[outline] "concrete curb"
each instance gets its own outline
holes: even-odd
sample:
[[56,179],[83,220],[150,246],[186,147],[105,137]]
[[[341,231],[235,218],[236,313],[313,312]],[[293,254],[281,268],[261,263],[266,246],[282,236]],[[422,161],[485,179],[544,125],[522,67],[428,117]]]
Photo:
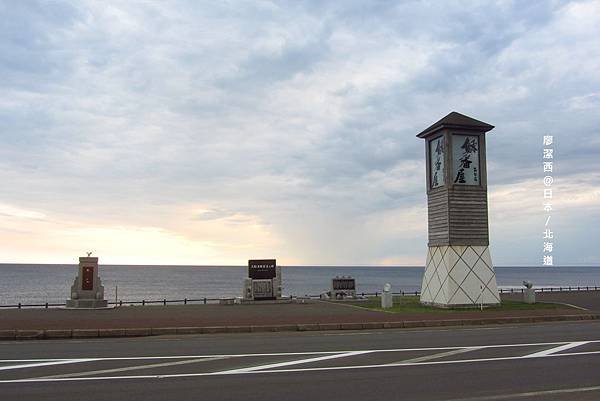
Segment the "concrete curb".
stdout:
[[483,325],[571,321],[600,320],[600,314],[579,314],[575,315],[526,316],[474,319],[461,319],[402,321],[383,322],[347,323],[295,324],[267,325],[237,326],[178,327],[146,328],[94,329],[58,329],[36,330],[0,330],[0,340],[66,339],[71,338],[109,338],[191,334],[251,333],[249,332],[315,331],[346,330],[366,330],[408,328],[465,326]]
[[99,335],[99,330],[97,329],[73,329],[72,332],[72,337],[75,338],[81,338],[98,337]]

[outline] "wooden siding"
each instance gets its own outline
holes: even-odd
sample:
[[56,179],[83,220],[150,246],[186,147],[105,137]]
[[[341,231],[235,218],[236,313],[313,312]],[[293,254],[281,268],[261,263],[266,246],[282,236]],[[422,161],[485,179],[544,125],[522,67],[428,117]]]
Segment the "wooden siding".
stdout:
[[432,192],[428,196],[428,220],[429,244],[433,246],[438,245],[489,245],[487,191],[481,187],[455,186],[450,188]]
[[430,245],[442,245],[447,244],[449,238],[448,203],[448,190],[445,188],[430,192],[428,195],[428,225],[429,241]]

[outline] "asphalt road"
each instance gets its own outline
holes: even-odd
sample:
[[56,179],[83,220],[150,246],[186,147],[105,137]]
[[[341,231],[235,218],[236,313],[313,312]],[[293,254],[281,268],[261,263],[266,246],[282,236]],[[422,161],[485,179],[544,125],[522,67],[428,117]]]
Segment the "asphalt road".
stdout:
[[527,325],[435,329],[288,333],[263,333],[84,340],[50,340],[0,343],[0,400],[190,400],[364,400],[452,400],[456,399],[507,400],[600,400],[600,321]]

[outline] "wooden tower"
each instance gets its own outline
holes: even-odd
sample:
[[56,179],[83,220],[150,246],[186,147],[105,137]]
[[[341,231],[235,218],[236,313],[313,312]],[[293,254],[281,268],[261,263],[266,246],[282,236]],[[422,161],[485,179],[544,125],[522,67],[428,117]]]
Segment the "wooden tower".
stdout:
[[417,135],[426,141],[427,196],[428,200],[428,254],[421,292],[421,303],[445,307],[499,304],[500,300],[489,249],[486,154],[485,135],[493,126],[456,112],[452,112]]

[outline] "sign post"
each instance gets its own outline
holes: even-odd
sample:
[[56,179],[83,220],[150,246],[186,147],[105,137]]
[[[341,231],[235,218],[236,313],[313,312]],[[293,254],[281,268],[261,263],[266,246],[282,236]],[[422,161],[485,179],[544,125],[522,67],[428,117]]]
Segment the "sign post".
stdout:
[[485,132],[492,130],[494,126],[453,111],[417,135],[426,141],[427,198],[428,206],[428,253],[421,291],[421,303],[442,307],[496,305],[500,303],[495,273],[490,254],[489,245]]

